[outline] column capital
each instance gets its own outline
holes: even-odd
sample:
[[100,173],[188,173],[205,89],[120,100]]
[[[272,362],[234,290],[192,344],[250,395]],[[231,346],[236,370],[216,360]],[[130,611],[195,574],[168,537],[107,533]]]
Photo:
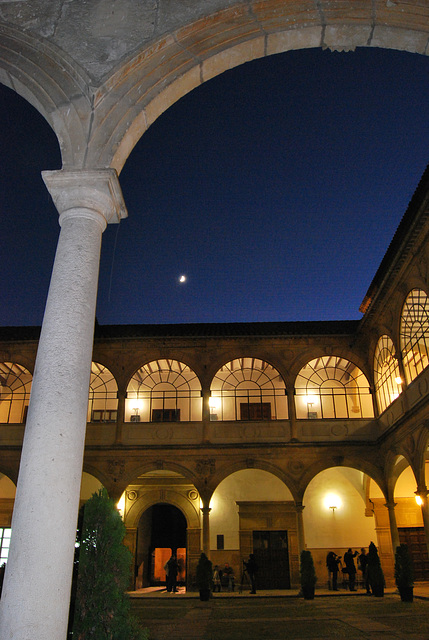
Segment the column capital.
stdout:
[[297,513],[302,513],[305,507],[302,502],[297,501],[296,503],[295,501],[295,509]]
[[42,176],[46,186],[60,215],[60,222],[70,215],[73,210],[85,210],[93,212],[104,218],[105,223],[119,223],[121,219],[127,217],[127,212],[117,174],[115,169],[92,169],[90,170],[69,170],[43,171]]
[[414,492],[416,496],[418,496],[422,498],[423,499],[427,498],[429,491],[426,486],[427,485],[420,485],[417,487],[417,491]]
[[397,505],[393,500],[389,500],[383,505],[389,510],[394,510]]
[[211,509],[211,507],[205,506],[201,507],[200,508],[200,509],[203,514],[204,515],[208,515],[210,513]]

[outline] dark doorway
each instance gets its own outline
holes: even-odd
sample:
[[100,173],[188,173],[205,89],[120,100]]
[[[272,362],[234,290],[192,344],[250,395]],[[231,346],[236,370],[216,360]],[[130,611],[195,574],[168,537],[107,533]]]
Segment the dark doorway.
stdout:
[[425,532],[423,527],[405,527],[403,528],[398,528],[399,537],[400,543],[404,543],[408,545],[413,561],[415,577],[415,580],[425,581],[429,580],[429,562],[427,546]]
[[177,555],[180,567],[179,582],[184,582],[186,575],[186,559],[187,525],[186,518],[180,510],[172,505],[166,504],[156,504],[145,511],[140,518],[137,534],[137,544],[136,565],[137,584],[142,587],[149,586],[157,586],[165,583],[165,573],[163,567],[173,552]]
[[253,531],[253,550],[258,567],[257,578],[257,589],[290,589],[290,578],[288,548],[288,540],[287,531],[268,531]]

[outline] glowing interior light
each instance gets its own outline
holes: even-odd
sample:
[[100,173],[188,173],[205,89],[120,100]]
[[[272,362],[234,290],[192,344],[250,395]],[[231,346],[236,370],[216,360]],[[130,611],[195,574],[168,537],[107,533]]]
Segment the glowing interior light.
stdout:
[[423,505],[423,501],[421,497],[422,496],[416,495],[415,498],[417,505],[421,506]]
[[211,397],[209,399],[209,406],[211,410],[219,409],[220,405],[220,400],[219,398]]
[[397,385],[401,385],[402,383],[402,381],[401,376],[400,378],[399,376],[395,378],[395,382]]
[[131,400],[131,407],[135,414],[139,414],[143,407],[143,400],[139,399],[135,399]]
[[306,398],[305,399],[307,403],[308,404],[313,404],[317,403],[318,399],[318,396],[316,395],[308,395],[304,397]]
[[337,494],[331,493],[325,495],[324,501],[324,505],[326,509],[330,509],[334,513],[336,509],[341,508],[342,504],[342,502],[340,498]]

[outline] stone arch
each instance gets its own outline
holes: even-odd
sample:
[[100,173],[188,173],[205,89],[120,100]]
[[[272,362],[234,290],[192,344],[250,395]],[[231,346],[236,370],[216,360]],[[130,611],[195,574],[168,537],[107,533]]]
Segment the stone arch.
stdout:
[[152,491],[145,493],[143,497],[137,499],[129,510],[127,514],[125,522],[127,527],[136,527],[141,516],[147,509],[156,504],[161,503],[171,504],[176,507],[182,512],[186,519],[188,528],[200,528],[200,523],[199,514],[195,505],[195,501],[189,500],[170,489],[155,489]]
[[[426,17],[417,1],[399,5],[395,3],[377,4],[361,1],[357,10],[355,2],[315,2],[307,0],[298,6],[287,2],[269,3],[238,3],[230,7],[226,1],[219,2],[215,13],[205,13],[202,5],[190,14],[172,5],[168,16],[157,16],[157,29],[146,30],[141,47],[124,44],[122,57],[116,54],[93,75],[74,59],[70,40],[59,31],[54,42],[48,35],[53,25],[42,21],[34,27],[35,36],[27,29],[5,24],[1,27],[3,48],[1,82],[14,89],[38,109],[56,132],[62,152],[64,168],[114,168],[119,173],[135,144],[156,118],[183,95],[220,73],[251,60],[294,49],[321,47],[333,50],[353,50],[357,47],[382,47],[426,54],[429,30]],[[61,25],[63,33],[69,32],[65,13]],[[94,34],[94,46],[101,45]]]
[[199,421],[202,416],[202,388],[201,383],[196,373],[189,365],[172,358],[157,358],[142,365],[133,375],[129,381],[127,388],[127,399],[125,403],[125,421],[148,422],[162,422]]
[[320,356],[306,362],[298,374],[295,381],[295,405],[297,417],[301,419],[343,418],[372,418],[374,414],[373,399],[371,393],[369,380],[362,369],[353,361],[340,356],[336,350],[335,354]]
[[[297,526],[297,514],[292,492],[277,474],[254,465],[246,468],[238,469],[227,475],[218,484],[210,502],[210,545],[212,562],[222,568],[222,562],[227,561],[233,569],[237,581],[241,573],[242,560],[247,558],[250,553],[254,553],[259,566],[258,581],[260,588],[289,588],[292,583],[296,583],[298,575]],[[222,542],[219,546],[219,536]]]
[[300,477],[298,492],[298,499],[302,502],[306,490],[311,481],[321,472],[334,467],[346,467],[354,469],[363,473],[376,482],[380,489],[387,499],[387,486],[383,472],[376,464],[367,457],[357,458],[351,456],[347,456],[341,453],[337,456],[333,455],[328,458],[321,458],[307,466]]
[[216,415],[216,419],[223,420],[264,420],[287,419],[288,411],[285,382],[278,369],[264,359],[257,358],[253,356],[246,356],[241,358],[235,358],[224,364],[213,377],[210,387],[210,407]]
[[14,90],[36,108],[47,121],[54,131],[59,141],[64,168],[70,167],[83,168],[85,161],[87,141],[89,135],[91,112],[91,101],[90,78],[68,54],[53,43],[41,38],[36,38],[28,31],[24,32],[3,24],[0,28],[2,43],[2,60],[0,68],[0,82]]
[[281,481],[292,494],[294,500],[298,500],[298,491],[297,484],[293,477],[278,466],[264,459],[254,458],[250,459],[243,459],[235,460],[217,469],[210,482],[211,494],[213,494],[221,482],[234,473],[244,470],[253,469],[267,472]]
[[[335,50],[354,50],[357,46],[394,48],[411,52],[426,53],[428,34],[427,21],[419,16],[417,6],[398,7],[394,5],[378,6],[376,11],[371,3],[364,3],[357,17],[354,3],[321,3],[305,2],[298,11],[286,3],[266,6],[264,2],[251,6],[241,3],[180,26],[174,31],[139,51],[113,74],[105,88],[106,92],[114,91],[120,98],[112,108],[112,100],[104,100],[96,119],[101,121],[109,116],[111,133],[107,145],[100,144],[102,131],[97,132],[91,154],[95,166],[107,166],[108,162],[119,173],[132,149],[149,126],[178,99],[207,80],[227,70],[251,60],[293,49],[320,47]],[[121,97],[127,95],[127,108],[123,112]]]

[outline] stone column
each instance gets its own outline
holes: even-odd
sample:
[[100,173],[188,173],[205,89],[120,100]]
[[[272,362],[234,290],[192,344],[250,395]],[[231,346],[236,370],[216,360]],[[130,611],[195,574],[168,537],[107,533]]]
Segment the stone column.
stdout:
[[122,438],[123,426],[125,419],[125,403],[126,393],[122,389],[118,391],[118,399],[117,416],[116,429],[115,440],[115,444],[122,444]]
[[296,502],[295,504],[297,525],[298,554],[299,560],[300,562],[300,556],[302,551],[306,548],[303,518],[303,511],[305,507],[303,506],[302,502]]
[[421,501],[421,507],[422,515],[424,526],[426,541],[428,552],[429,556],[429,519],[428,500],[428,496],[429,492],[426,486],[423,485],[418,487],[417,491],[415,493],[416,496],[420,497]]
[[392,501],[388,501],[385,505],[388,510],[389,521],[391,537],[393,554],[394,556],[396,551],[396,547],[399,546],[399,535],[397,525],[395,510],[396,504]]
[[210,560],[210,523],[209,516],[211,509],[209,506],[203,506],[201,509],[203,517],[202,536],[203,534],[203,551]]
[[209,404],[210,398],[210,389],[203,388],[202,395],[202,419],[203,431],[202,438],[204,443],[210,441],[209,432],[210,434],[210,408]]
[[0,622],[0,637],[4,640],[65,640],[68,618],[73,559],[86,427],[89,383],[94,331],[96,297],[102,232],[108,222],[118,222],[126,213],[116,172],[109,170],[44,172],[43,177],[60,214],[60,233],[36,360],[29,408],[24,437],[12,524],[12,539],[1,601]]
[[291,432],[290,435],[291,441],[294,442],[298,441],[297,424],[296,413],[295,396],[293,386],[287,392],[288,414]]

